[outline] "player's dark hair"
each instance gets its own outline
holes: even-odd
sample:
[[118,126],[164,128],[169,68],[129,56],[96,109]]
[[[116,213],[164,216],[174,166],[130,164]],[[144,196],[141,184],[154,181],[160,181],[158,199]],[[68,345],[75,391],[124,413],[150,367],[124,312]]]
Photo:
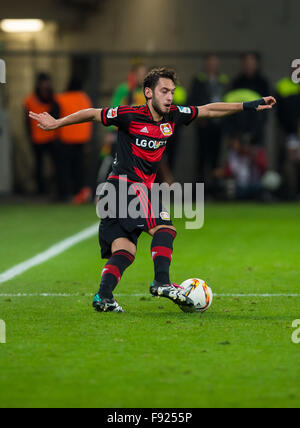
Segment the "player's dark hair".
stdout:
[[175,71],[175,70],[169,68],[163,67],[165,68],[153,68],[153,69],[149,71],[144,80],[143,89],[145,94],[145,88],[150,88],[153,92],[159,80],[161,78],[166,78],[172,80],[175,85],[176,85],[177,81],[177,75]]

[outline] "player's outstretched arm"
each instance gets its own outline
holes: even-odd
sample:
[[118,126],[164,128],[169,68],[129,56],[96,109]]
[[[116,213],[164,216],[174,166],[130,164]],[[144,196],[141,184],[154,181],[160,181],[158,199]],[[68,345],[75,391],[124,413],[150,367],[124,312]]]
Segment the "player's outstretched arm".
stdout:
[[256,100],[252,102],[238,103],[213,103],[198,107],[198,118],[218,118],[227,116],[243,111],[251,110],[254,111],[261,111],[271,109],[275,106],[276,102],[275,98],[271,96]]
[[90,109],[81,110],[77,112],[63,118],[57,119],[53,118],[50,114],[46,112],[39,114],[35,113],[31,111],[29,113],[29,117],[37,121],[38,125],[37,126],[46,131],[50,131],[66,126],[87,122],[93,121],[97,121],[101,122],[101,109],[90,108]]

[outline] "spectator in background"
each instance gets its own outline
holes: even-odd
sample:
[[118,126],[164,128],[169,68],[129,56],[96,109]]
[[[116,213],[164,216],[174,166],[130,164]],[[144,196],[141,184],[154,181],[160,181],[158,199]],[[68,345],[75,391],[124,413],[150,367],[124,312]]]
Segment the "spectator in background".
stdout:
[[278,166],[279,172],[285,176],[286,185],[284,189],[284,195],[287,195],[291,199],[295,199],[300,193],[300,85],[293,82],[290,76],[286,76],[276,83],[276,95],[278,103],[278,106],[276,110],[279,124],[282,131],[282,144],[280,144]]
[[115,89],[111,102],[111,107],[116,107],[120,105],[124,105],[137,106],[145,104],[145,99],[143,91],[143,82],[147,72],[146,66],[138,59],[133,65],[129,73],[126,81],[122,83]]
[[264,96],[270,91],[270,87],[268,81],[263,75],[260,70],[261,66],[260,56],[256,53],[247,52],[241,56],[241,70],[239,75],[233,80],[232,87],[234,89],[246,88],[254,91]]
[[242,135],[237,133],[237,134],[231,136],[225,167],[216,169],[214,173],[217,179],[222,179],[223,185],[222,191],[226,193],[228,199],[254,199],[263,197],[263,190],[262,179],[268,167],[268,162],[264,150],[260,147],[255,147]]
[[[197,156],[198,180],[206,184],[206,192],[210,193],[213,186],[213,170],[217,167],[219,158],[222,138],[222,119],[203,120],[197,120],[196,128],[198,144],[197,145]],[[218,57],[213,54],[209,54],[204,59],[204,69],[193,79],[188,102],[189,105],[202,105],[215,102],[221,102],[228,88],[229,79],[226,75],[220,72],[220,66]]]
[[[227,93],[224,99],[225,102],[234,102],[237,100],[244,102],[251,101],[255,99],[263,97],[270,92],[270,87],[268,81],[262,74],[260,68],[260,58],[258,54],[254,53],[245,53],[241,59],[241,70],[238,76],[233,81],[231,87],[231,91]],[[267,116],[264,112],[260,115],[256,115],[255,112],[244,112],[243,115],[239,114],[234,117],[227,118],[226,123],[227,132],[231,133],[236,130],[243,134],[247,134],[252,144],[264,145],[264,135]]]
[[28,112],[33,111],[39,113],[47,112],[55,118],[59,118],[59,106],[53,90],[51,78],[47,73],[39,73],[36,78],[35,89],[33,93],[26,97],[24,101],[26,126],[28,136],[31,142],[35,158],[35,180],[38,194],[42,195],[47,192],[44,173],[46,156],[50,156],[54,167],[56,179],[58,176],[58,135],[57,131],[45,132],[36,125],[36,122],[29,118]]
[[[147,72],[146,67],[140,59],[132,61],[134,62],[125,82],[121,83],[115,90],[111,99],[110,106],[114,108],[121,105],[139,106],[145,104],[145,99],[143,89],[143,82]],[[97,182],[100,183],[105,181],[110,170],[115,154],[115,146],[117,139],[117,129],[114,127],[110,127],[105,130],[105,134],[100,153],[100,164],[98,174]]]
[[[59,128],[59,138],[61,143],[60,148],[60,200],[67,200],[73,195],[73,203],[80,204],[89,201],[92,196],[92,189],[86,184],[85,169],[85,148],[91,140],[93,123],[84,123],[66,127]],[[60,108],[61,117],[69,115],[79,110],[91,108],[92,103],[88,95],[82,89],[82,85],[79,79],[72,78],[69,84],[67,91],[57,96]]]

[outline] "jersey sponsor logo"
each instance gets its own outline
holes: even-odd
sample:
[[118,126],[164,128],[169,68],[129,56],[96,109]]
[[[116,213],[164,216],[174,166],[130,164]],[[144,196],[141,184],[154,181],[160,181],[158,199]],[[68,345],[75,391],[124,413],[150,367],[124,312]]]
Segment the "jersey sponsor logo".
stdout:
[[117,108],[113,108],[109,109],[108,114],[107,112],[107,117],[108,119],[112,119],[116,117],[117,117],[118,113],[118,106]]
[[178,106],[179,111],[182,113],[187,114],[191,114],[191,109],[190,107]]
[[160,124],[160,129],[164,136],[171,136],[173,134],[172,125],[171,127],[170,123],[166,123],[161,125]]
[[160,216],[162,220],[168,221],[170,220],[170,216],[168,212],[162,212],[161,211]]
[[145,127],[139,132],[143,133],[147,133],[148,135],[149,131],[147,127]]
[[136,138],[136,140],[135,145],[139,147],[153,149],[158,149],[167,144],[167,141],[165,141],[149,140]]

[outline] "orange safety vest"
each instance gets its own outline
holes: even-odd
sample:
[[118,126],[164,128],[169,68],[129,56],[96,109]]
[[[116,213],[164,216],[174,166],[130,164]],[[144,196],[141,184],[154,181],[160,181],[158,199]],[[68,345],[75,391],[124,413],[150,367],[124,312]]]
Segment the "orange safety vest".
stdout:
[[[92,104],[90,99],[86,93],[82,91],[70,91],[58,95],[58,102],[60,107],[60,111],[61,117],[64,117],[83,109],[92,108]],[[59,138],[63,144],[81,144],[88,143],[92,136],[92,132],[93,124],[90,122],[86,123],[78,124],[59,128]]]
[[[51,131],[45,131],[38,127],[36,121],[30,118],[29,117],[29,121],[32,141],[35,144],[46,144],[56,139],[58,135],[57,130]],[[32,111],[38,114],[45,112],[50,112],[52,108],[52,103],[44,103],[40,101],[35,93],[34,93],[25,98],[24,103],[27,112]],[[55,99],[56,102],[56,98]]]

